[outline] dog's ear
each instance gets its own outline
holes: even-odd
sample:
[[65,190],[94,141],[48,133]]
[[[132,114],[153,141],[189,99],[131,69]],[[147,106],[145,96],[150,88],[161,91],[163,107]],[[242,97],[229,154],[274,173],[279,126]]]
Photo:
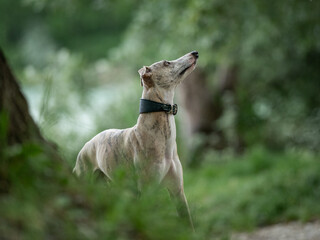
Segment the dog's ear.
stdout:
[[144,83],[148,88],[149,86],[149,88],[153,86],[153,82],[151,76],[152,78],[152,73],[151,68],[150,68],[146,66],[142,67],[144,68],[139,69],[138,73],[140,74],[141,85],[142,87]]

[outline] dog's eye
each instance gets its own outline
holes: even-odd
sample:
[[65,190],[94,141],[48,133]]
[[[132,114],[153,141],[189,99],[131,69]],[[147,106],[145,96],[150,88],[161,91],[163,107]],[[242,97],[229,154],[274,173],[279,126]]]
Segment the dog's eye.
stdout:
[[169,66],[170,64],[170,62],[168,61],[164,61],[164,66]]

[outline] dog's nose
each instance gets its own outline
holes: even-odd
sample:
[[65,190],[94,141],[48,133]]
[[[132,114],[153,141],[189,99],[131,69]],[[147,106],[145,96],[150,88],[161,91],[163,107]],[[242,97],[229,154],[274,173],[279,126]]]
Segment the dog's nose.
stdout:
[[197,51],[192,51],[191,54],[197,58],[199,57],[199,55]]

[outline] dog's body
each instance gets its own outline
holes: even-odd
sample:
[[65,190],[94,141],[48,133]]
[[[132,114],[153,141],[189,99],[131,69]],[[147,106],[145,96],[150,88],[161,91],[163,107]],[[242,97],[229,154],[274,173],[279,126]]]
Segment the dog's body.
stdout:
[[[148,113],[140,114],[137,123],[134,127],[122,130],[116,129],[112,129],[101,132],[88,142],[84,146],[79,153],[74,171],[79,175],[88,170],[90,165],[93,171],[100,169],[111,181],[113,171],[119,166],[135,167],[138,177],[138,183],[141,190],[149,181],[154,181],[167,187],[172,197],[178,200],[178,211],[180,215],[187,216],[192,227],[193,227],[191,218],[183,188],[183,176],[182,167],[177,153],[176,136],[176,127],[173,115],[165,112],[154,112]],[[191,52],[174,61],[161,61],[153,64],[149,67],[143,67],[139,72],[143,89],[142,99],[146,99],[158,102],[172,105],[176,86],[188,75],[194,70],[198,56],[198,52]]]

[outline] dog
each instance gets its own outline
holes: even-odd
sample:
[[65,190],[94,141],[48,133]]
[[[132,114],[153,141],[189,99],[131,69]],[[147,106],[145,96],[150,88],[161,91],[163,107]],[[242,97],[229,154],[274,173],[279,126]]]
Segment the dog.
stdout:
[[140,191],[150,182],[154,181],[165,186],[168,190],[171,197],[177,204],[177,210],[179,215],[187,220],[193,230],[193,224],[183,186],[183,169],[177,153],[175,115],[177,111],[177,107],[173,102],[176,87],[195,69],[199,54],[195,50],[173,61],[160,61],[148,66],[142,67],[139,71],[141,84],[143,87],[142,99],[140,101],[140,114],[138,118],[137,123],[134,127],[121,130],[119,129],[112,129],[106,130],[100,133],[87,142],[81,150],[78,155],[75,167],[73,171],[79,176],[91,169],[92,171],[99,170],[109,179],[112,181],[112,174],[116,168],[120,166],[133,167],[137,173],[138,179],[138,184]]

